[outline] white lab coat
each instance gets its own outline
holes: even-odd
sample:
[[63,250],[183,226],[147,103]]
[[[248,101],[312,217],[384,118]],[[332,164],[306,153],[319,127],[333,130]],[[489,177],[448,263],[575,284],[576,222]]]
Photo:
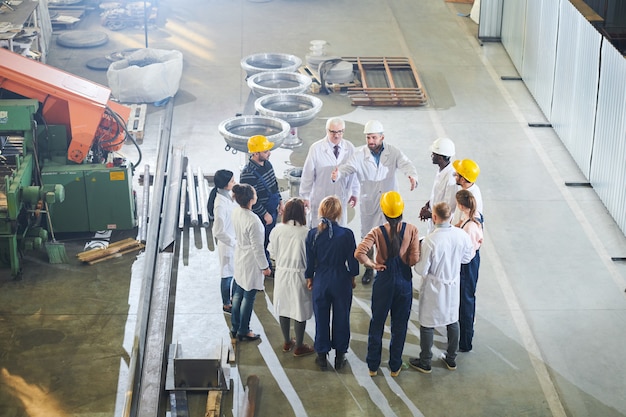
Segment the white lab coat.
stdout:
[[313,143],[310,147],[304,164],[300,181],[299,195],[302,199],[309,200],[310,208],[308,223],[310,228],[317,226],[319,222],[318,213],[319,205],[323,198],[333,195],[337,196],[341,202],[343,210],[341,218],[338,223],[345,227],[347,223],[347,213],[348,201],[351,196],[359,197],[360,186],[355,174],[345,176],[333,182],[331,178],[332,171],[340,164],[347,162],[355,151],[354,145],[343,138],[339,144],[339,156],[336,158],[333,152],[333,144],[326,137]]
[[467,233],[461,229],[447,224],[436,226],[434,231],[425,237],[421,244],[421,253],[419,262],[414,266],[414,271],[423,277],[419,295],[419,319],[420,325],[429,328],[451,324],[458,321],[459,315],[460,293],[460,268],[462,263],[467,263],[473,258],[473,245]]
[[[471,192],[474,197],[476,201],[476,216],[479,217],[481,216],[477,213],[483,214],[483,202],[481,192],[477,184],[475,183],[466,190]],[[454,214],[452,220],[452,224],[457,224],[461,219],[462,214],[460,210],[456,210]]]
[[361,186],[360,191],[361,235],[362,239],[372,228],[383,225],[386,221],[380,207],[380,199],[383,193],[390,191],[399,191],[396,176],[396,170],[400,170],[405,176],[412,176],[417,182],[417,171],[406,155],[396,147],[385,143],[384,148],[380,156],[380,162],[378,166],[367,145],[358,148],[346,164],[339,166],[339,178],[356,173]]
[[214,203],[214,219],[212,227],[212,233],[217,243],[217,250],[220,262],[221,272],[221,278],[230,277],[234,276],[234,257],[236,242],[235,230],[232,222],[231,215],[235,207],[238,207],[231,197],[229,192],[225,190],[219,189],[216,195]]
[[[446,202],[451,208],[451,213],[454,213],[456,209],[456,192],[461,188],[456,184],[455,171],[453,166],[450,162],[443,170],[437,170],[434,181],[429,200],[431,209],[431,211],[435,204],[442,202]],[[428,227],[427,234],[434,230],[432,219],[428,219]]]
[[259,290],[263,290],[264,276],[262,271],[269,266],[266,258],[264,249],[265,229],[258,216],[250,210],[238,207],[233,210],[232,217],[237,243],[235,250],[235,277],[236,283],[246,291],[254,289]]
[[306,287],[305,271],[306,267],[306,253],[305,242],[309,228],[303,225],[297,225],[291,220],[288,224],[280,223],[271,231],[267,248],[271,256],[275,261],[274,292],[274,307],[276,315],[290,318],[300,322],[310,319],[313,315],[312,294]]

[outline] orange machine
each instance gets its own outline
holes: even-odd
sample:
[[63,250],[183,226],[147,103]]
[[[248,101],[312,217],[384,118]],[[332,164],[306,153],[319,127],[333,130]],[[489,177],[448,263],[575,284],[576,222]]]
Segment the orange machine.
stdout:
[[67,159],[81,165],[92,146],[96,144],[107,151],[115,151],[120,149],[125,139],[125,133],[109,109],[116,113],[124,123],[128,120],[131,108],[108,100],[111,92],[108,88],[58,69],[24,57],[0,47],[0,88],[10,91],[28,98],[37,99],[42,105],[42,114],[48,124],[66,125],[69,139]]

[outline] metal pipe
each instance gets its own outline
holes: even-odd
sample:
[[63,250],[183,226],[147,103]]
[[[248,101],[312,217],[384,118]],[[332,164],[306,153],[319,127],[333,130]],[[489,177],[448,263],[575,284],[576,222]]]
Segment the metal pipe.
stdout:
[[203,173],[201,167],[198,167],[197,171],[199,196],[198,200],[198,205],[202,219],[202,226],[206,228],[209,227],[210,221],[209,217],[207,204],[208,200],[208,195],[207,190],[205,187],[205,181]]
[[181,231],[184,227],[184,221],[186,214],[186,203],[187,191],[186,193],[187,185],[187,180],[183,178],[181,184],[180,197],[179,216],[178,223],[178,227]]
[[148,213],[149,209],[150,189],[150,167],[147,163],[144,167],[142,205],[140,211],[140,218],[138,230],[138,237],[140,242],[145,243],[147,238],[147,233]]
[[179,147],[174,147],[171,155],[169,159],[169,166],[167,173],[165,190],[165,201],[163,205],[163,211],[170,214],[163,217],[161,223],[161,229],[159,235],[159,247],[160,251],[164,251],[168,247],[173,244],[176,238],[177,229],[175,225],[175,215],[176,211],[179,207],[179,200],[181,185],[183,174],[184,159],[183,150]]
[[192,226],[198,226],[198,212],[196,192],[195,178],[193,172],[189,163],[188,162],[186,171],[187,177],[187,189],[189,197],[188,200],[189,204],[190,222]]

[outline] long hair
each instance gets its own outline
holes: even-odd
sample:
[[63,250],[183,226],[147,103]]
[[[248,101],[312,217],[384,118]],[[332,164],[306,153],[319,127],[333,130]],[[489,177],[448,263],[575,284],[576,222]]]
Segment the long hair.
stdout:
[[401,244],[400,235],[398,231],[398,226],[402,221],[402,214],[398,218],[390,218],[386,216],[385,217],[388,222],[390,226],[390,233],[389,237],[390,241],[390,247],[387,248],[387,258],[389,259],[399,255],[400,249]]
[[[321,202],[319,206],[318,214],[321,220],[317,228],[317,234],[321,233],[325,229],[329,226],[328,221],[332,222],[337,221],[340,217],[342,213],[342,208],[340,200],[335,196],[326,196]],[[324,219],[328,219],[325,223]]]
[[210,192],[208,201],[207,206],[208,213],[210,217],[214,217],[214,210],[215,200],[218,190],[218,189],[222,189],[227,186],[234,175],[232,171],[226,170],[219,170],[215,172],[214,179],[214,183],[215,187]]
[[254,198],[255,192],[254,188],[248,184],[237,184],[233,186],[233,193],[235,197],[235,201],[243,208],[247,208],[250,201]]
[[463,189],[456,192],[456,198],[457,204],[468,208],[469,212],[469,218],[478,225],[481,223],[476,219],[476,200],[472,193],[467,190]]
[[306,225],[306,215],[304,203],[302,199],[298,198],[290,198],[285,204],[283,213],[282,218],[282,223],[287,223],[292,220],[301,225]]

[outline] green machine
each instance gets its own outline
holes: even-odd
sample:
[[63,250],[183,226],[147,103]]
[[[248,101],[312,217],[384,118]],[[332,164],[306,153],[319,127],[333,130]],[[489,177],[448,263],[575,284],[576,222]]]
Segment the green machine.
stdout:
[[10,266],[13,277],[17,277],[21,274],[20,254],[25,250],[42,248],[49,235],[43,226],[46,222],[42,219],[46,212],[42,210],[46,203],[50,206],[64,199],[64,188],[58,184],[41,184],[38,178],[35,134],[36,128],[34,116],[39,107],[38,100],[0,100],[0,176],[1,180],[0,185],[0,262]]

